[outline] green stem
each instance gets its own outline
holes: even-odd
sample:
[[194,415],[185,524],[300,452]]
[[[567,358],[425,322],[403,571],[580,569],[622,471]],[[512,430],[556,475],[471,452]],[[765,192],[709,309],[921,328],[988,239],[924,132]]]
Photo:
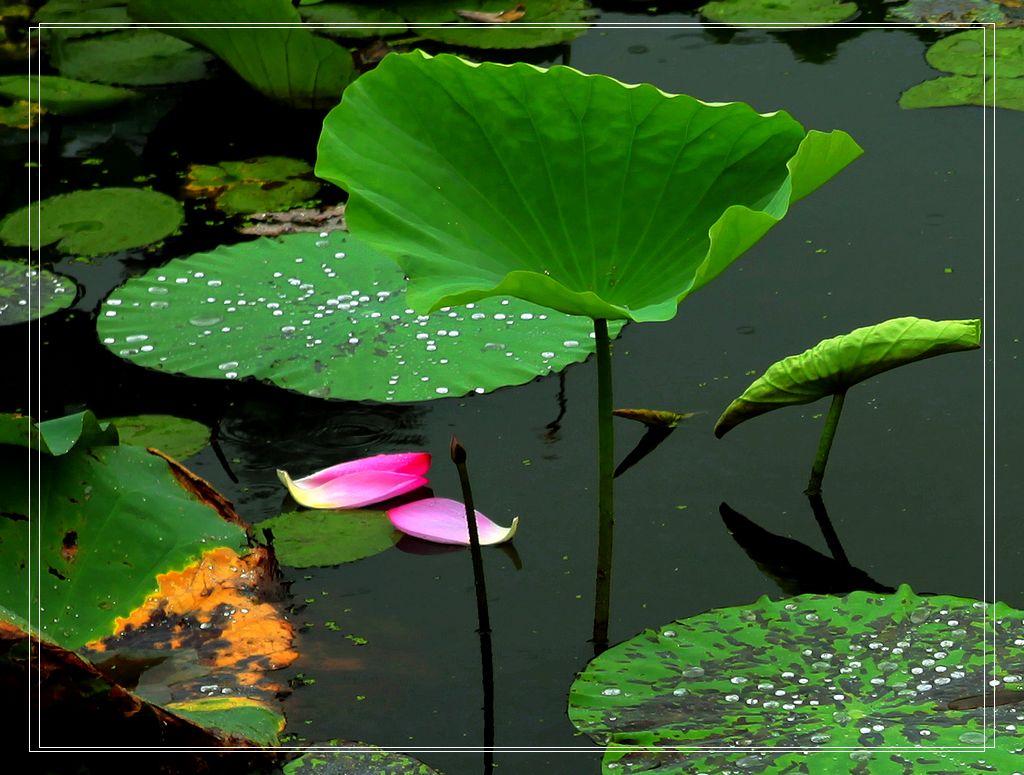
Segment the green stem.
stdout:
[[821,487],[829,455],[845,399],[845,391],[834,394],[822,431],[816,455],[807,488],[804,492],[808,495],[816,495],[821,493]]
[[596,654],[604,651],[608,644],[614,521],[613,475],[614,471],[613,387],[610,339],[606,319],[594,319],[598,375],[598,451],[599,477],[598,490],[599,512],[598,547],[593,640]]

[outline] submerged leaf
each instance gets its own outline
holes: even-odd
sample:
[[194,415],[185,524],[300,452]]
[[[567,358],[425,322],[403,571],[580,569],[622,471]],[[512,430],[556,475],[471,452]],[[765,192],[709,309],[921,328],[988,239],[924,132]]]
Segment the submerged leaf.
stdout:
[[353,85],[340,105],[327,116],[319,143],[316,174],[348,190],[347,220],[354,234],[399,260],[410,279],[409,304],[425,311],[507,294],[571,314],[606,319],[667,320],[676,314],[678,302],[713,279],[785,216],[790,204],[823,184],[862,152],[844,132],[808,133],[783,111],[761,115],[743,103],[709,104],[683,95],[669,95],[646,83],[636,86],[558,66],[545,70],[526,64],[472,64],[450,54],[430,57],[418,51],[389,57]]
[[774,364],[725,409],[715,426],[715,435],[720,438],[734,427],[748,419],[781,407],[809,403],[824,397],[844,392],[857,383],[891,369],[945,353],[977,349],[981,346],[981,320],[934,321],[910,317],[892,319],[823,341],[801,354],[790,356]]
[[[570,689],[569,717],[577,728],[608,747],[602,772],[632,771],[674,775],[734,772],[796,772],[818,775],[838,772],[917,772],[1012,771],[1018,768],[1024,742],[1020,725],[1024,705],[998,706],[987,718],[983,709],[947,710],[949,702],[983,691],[988,680],[1012,686],[1021,679],[1014,657],[1024,636],[1024,613],[1008,606],[949,596],[918,596],[905,586],[889,596],[857,591],[845,597],[805,595],[776,602],[763,598],[752,605],[714,610],[643,632],[592,660]],[[999,747],[971,753],[963,748],[983,745],[995,727]],[[820,752],[822,748],[839,749],[834,756]],[[784,749],[753,752],[751,748]]]
[[75,282],[69,278],[43,269],[31,268],[20,262],[0,260],[0,325],[12,325],[41,318],[71,306],[75,302],[77,288]]
[[0,223],[0,240],[10,245],[38,247],[35,228],[29,231],[30,216],[34,227],[38,226],[42,246],[56,242],[60,252],[85,256],[98,256],[154,243],[174,233],[185,219],[182,205],[166,195],[147,189],[125,188],[101,188],[76,191],[51,197],[8,214]]
[[418,401],[492,390],[503,385],[519,384],[585,359],[593,350],[591,321],[558,314],[517,300],[495,299],[426,316],[416,316],[405,298],[405,280],[397,264],[350,236],[334,231],[326,236],[298,234],[229,246],[171,262],[123,285],[107,299],[97,325],[100,338],[112,351],[140,365],[168,372],[227,379],[251,376],[313,396],[384,401]]

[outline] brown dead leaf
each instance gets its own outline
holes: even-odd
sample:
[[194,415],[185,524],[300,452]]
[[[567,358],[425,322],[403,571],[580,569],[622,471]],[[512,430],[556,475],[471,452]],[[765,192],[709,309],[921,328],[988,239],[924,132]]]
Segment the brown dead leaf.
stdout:
[[285,234],[304,232],[329,232],[337,230],[348,230],[344,218],[345,204],[335,206],[319,210],[315,209],[303,208],[288,211],[255,213],[246,217],[257,223],[244,225],[238,229],[239,233],[261,236],[278,236]]
[[520,2],[513,9],[496,12],[489,12],[466,10],[455,10],[458,15],[471,21],[488,24],[499,23],[507,23],[516,21],[524,17],[526,10],[526,6]]

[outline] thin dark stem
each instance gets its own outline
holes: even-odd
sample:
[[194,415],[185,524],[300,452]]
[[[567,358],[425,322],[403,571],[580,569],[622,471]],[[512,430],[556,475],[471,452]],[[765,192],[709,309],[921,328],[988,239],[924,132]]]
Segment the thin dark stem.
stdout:
[[593,638],[595,655],[607,649],[609,627],[614,523],[614,454],[613,395],[611,348],[606,319],[594,319],[598,374],[598,457],[599,475],[598,490],[599,512],[598,547]]
[[450,450],[452,459],[458,471],[466,511],[477,603],[478,625],[482,670],[484,709],[484,774],[490,775],[494,766],[494,697],[493,654],[486,588],[481,548],[473,498],[466,463],[466,450],[453,435]]
[[810,495],[820,494],[823,477],[845,399],[845,391],[834,394],[823,428],[809,481],[805,494]]
[[831,521],[822,497],[820,493],[808,493],[807,496],[816,520],[834,559],[845,566],[850,567],[849,561]]

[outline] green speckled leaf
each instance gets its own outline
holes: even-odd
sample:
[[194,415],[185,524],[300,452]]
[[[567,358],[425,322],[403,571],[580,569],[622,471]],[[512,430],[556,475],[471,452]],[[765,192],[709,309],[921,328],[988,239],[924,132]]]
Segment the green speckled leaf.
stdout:
[[156,448],[173,458],[180,460],[192,456],[206,447],[210,440],[210,431],[208,427],[198,422],[169,415],[148,414],[143,415],[106,418],[104,422],[112,422],[117,429],[121,443],[135,446]]
[[741,422],[785,406],[809,403],[845,391],[855,384],[888,370],[946,353],[977,349],[981,344],[981,320],[934,321],[910,317],[892,319],[823,341],[803,353],[782,359],[771,366],[728,406],[716,423],[715,434],[719,438]]
[[945,37],[933,44],[926,52],[926,60],[935,69],[961,75],[993,75],[992,60],[995,42],[996,62],[996,71],[1001,79],[1024,76],[1024,29],[999,29],[996,33],[991,30],[971,29]]
[[[407,0],[398,4],[397,10],[421,37],[450,45],[475,48],[512,49],[551,46],[572,40],[587,31],[585,21],[593,14],[583,0],[531,0],[525,3],[525,14],[517,21],[488,24],[475,23],[459,15],[456,10],[492,12],[511,11],[518,3],[507,0],[461,0],[457,3],[440,0]],[[539,23],[577,25],[562,27],[526,27],[522,23]],[[445,26],[426,26],[427,23],[440,23]]]
[[441,310],[429,316],[419,316],[406,306],[404,277],[396,264],[348,234],[333,232],[326,237],[305,233],[243,243],[172,261],[116,289],[102,307],[97,333],[109,350],[142,366],[200,377],[237,379],[249,376],[317,397],[390,401],[417,401],[491,390],[501,386],[519,384],[585,359],[593,350],[591,320],[559,314],[518,300],[490,299],[471,306]]
[[298,568],[338,565],[378,554],[394,546],[402,535],[393,527],[385,512],[368,510],[310,510],[285,513],[259,523],[259,529],[269,528],[273,531],[276,556],[282,565]]
[[75,301],[77,289],[73,279],[41,269],[29,269],[24,263],[0,260],[0,325],[12,325],[44,317],[71,306]]
[[333,741],[328,744],[352,750],[327,751],[323,750],[311,751],[285,765],[283,769],[285,775],[383,775],[439,775],[436,771],[419,761],[404,754],[387,751],[365,743],[356,742]]
[[[91,256],[107,254],[154,243],[174,233],[185,219],[182,205],[170,197],[152,190],[129,188],[101,188],[76,191],[51,197],[8,214],[0,223],[0,241],[17,246],[28,245],[31,238],[33,248],[37,248],[35,226],[40,226],[42,246],[57,242],[57,249],[64,253]],[[33,228],[30,236],[30,215]]]
[[797,22],[815,24],[831,24],[849,19],[859,13],[856,3],[834,0],[715,0],[700,8],[701,14],[710,20],[740,26],[761,23]]
[[909,109],[966,106],[985,106],[1024,111],[1024,78],[997,78],[997,87],[993,94],[991,78],[984,84],[987,89],[983,89],[983,79],[979,76],[952,75],[929,80],[913,86],[901,95],[899,102],[900,108]]
[[[718,609],[643,632],[594,659],[570,688],[569,715],[576,727],[608,748],[603,773],[650,772],[668,775],[763,773],[857,773],[865,775],[1018,771],[1024,746],[1024,702],[1022,667],[1024,614],[1005,605],[948,596],[919,597],[905,586],[889,596],[857,591],[845,597],[806,595],[775,602],[763,598],[753,605]],[[982,708],[950,710],[949,703],[986,692],[987,679],[1001,689],[994,717],[999,749],[970,753],[935,750],[940,748],[980,746],[986,739]],[[727,748],[791,747],[800,750],[894,747],[902,751],[817,753],[711,753],[664,750],[676,748]],[[998,659],[995,671],[985,645],[993,642]],[[627,751],[621,746],[642,746],[649,751]]]

